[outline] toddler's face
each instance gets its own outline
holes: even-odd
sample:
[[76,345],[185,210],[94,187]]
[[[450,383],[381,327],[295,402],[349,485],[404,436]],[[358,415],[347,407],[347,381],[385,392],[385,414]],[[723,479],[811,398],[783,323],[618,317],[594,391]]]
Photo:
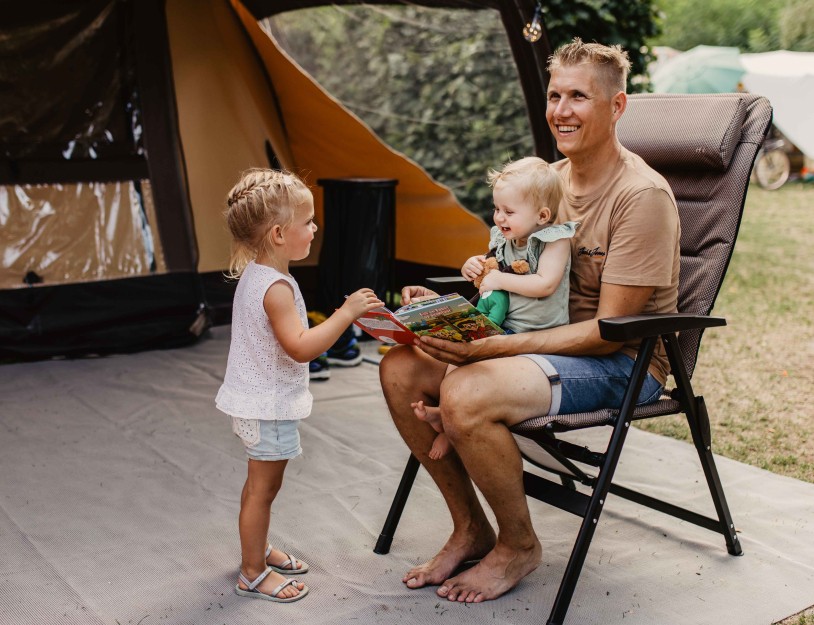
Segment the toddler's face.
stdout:
[[493,190],[494,212],[494,222],[500,229],[506,239],[515,241],[517,245],[524,246],[530,234],[541,229],[546,224],[548,216],[543,213],[544,207],[537,208],[525,197],[521,189],[517,185],[501,180],[496,183]]
[[309,255],[314,234],[317,230],[317,226],[314,220],[314,210],[313,201],[309,200],[295,208],[293,221],[284,232],[284,236],[286,251],[291,260],[301,260],[305,258]]

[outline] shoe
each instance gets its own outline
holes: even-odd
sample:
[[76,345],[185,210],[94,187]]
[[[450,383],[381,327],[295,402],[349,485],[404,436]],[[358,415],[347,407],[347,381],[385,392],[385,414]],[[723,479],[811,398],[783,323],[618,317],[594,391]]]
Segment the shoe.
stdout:
[[324,353],[309,363],[309,374],[310,380],[315,380],[320,381],[330,379],[330,367],[326,353]]
[[328,364],[333,366],[348,367],[356,366],[361,363],[363,358],[357,343],[357,339],[352,337],[340,347],[337,347],[339,342],[327,351],[327,360]]
[[286,586],[298,583],[297,581],[291,578],[287,579],[279,585],[269,594],[261,593],[256,587],[273,571],[270,566],[254,580],[250,582],[241,572],[239,575],[239,580],[248,587],[245,589],[241,589],[239,584],[235,586],[235,593],[240,596],[261,599],[274,602],[287,603],[298,601],[308,594],[309,590],[307,586],[303,586],[298,595],[286,598],[278,595]]
[[[307,573],[310,569],[309,565],[301,560],[297,559],[292,554],[286,554],[288,559],[276,565],[266,563],[267,567],[278,573],[285,575],[294,575]],[[272,552],[272,546],[268,544],[265,554],[266,561]],[[299,568],[297,568],[297,564],[299,564]]]

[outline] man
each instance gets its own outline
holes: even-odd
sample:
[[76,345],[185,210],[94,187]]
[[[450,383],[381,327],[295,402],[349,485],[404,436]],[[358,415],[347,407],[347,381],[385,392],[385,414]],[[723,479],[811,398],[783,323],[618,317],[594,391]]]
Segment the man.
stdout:
[[[598,318],[676,310],[679,264],[679,226],[676,203],[666,181],[639,158],[622,147],[616,136],[616,125],[626,108],[625,86],[630,61],[620,47],[575,41],[556,50],[549,63],[550,78],[546,117],[560,152],[568,158],[555,164],[564,181],[565,195],[559,221],[580,221],[572,246],[570,324],[546,330],[487,338],[469,343],[453,343],[423,336],[414,346],[393,348],[383,360],[379,375],[391,415],[403,439],[440,488],[453,520],[453,533],[435,557],[408,572],[402,579],[409,588],[438,585],[437,594],[452,601],[477,602],[496,598],[509,590],[541,563],[542,548],[533,529],[522,483],[522,459],[508,427],[537,415],[581,412],[619,404],[634,364],[636,342],[622,345],[600,339]],[[427,458],[436,431],[416,418],[410,404],[417,401],[440,408],[443,427],[455,450],[438,461]],[[657,353],[638,401],[643,404],[658,398],[669,370],[663,350]],[[498,534],[491,528],[471,483],[475,482],[496,516]],[[404,287],[404,303],[432,293],[422,287]],[[453,574],[463,562],[480,559],[479,563],[457,575]],[[444,378],[447,363],[459,366]]]

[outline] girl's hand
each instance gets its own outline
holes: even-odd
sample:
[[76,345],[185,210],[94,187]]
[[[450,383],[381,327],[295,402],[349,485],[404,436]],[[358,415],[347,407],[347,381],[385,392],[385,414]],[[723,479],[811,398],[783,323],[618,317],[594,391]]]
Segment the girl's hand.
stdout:
[[480,294],[495,290],[501,290],[500,282],[502,275],[500,271],[492,270],[482,280],[479,289]]
[[352,321],[360,317],[367,312],[373,309],[384,306],[383,302],[379,300],[375,292],[368,288],[363,288],[348,296],[342,306],[339,310],[350,316]]
[[483,271],[483,265],[486,259],[483,255],[470,257],[463,265],[461,271],[463,277],[470,282],[474,281]]

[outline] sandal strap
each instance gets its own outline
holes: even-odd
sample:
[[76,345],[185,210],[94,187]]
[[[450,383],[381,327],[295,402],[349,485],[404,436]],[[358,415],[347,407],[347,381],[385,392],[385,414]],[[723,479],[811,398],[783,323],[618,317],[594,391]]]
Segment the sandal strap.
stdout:
[[[283,561],[279,564],[273,565],[278,568],[283,569],[295,570],[296,571],[301,569],[297,566],[298,560],[291,554],[284,554],[288,556],[288,560]],[[271,553],[273,548],[269,543],[268,545],[265,554],[266,561]]]
[[290,554],[285,554],[288,555],[288,560],[283,561],[283,562],[276,566],[279,568],[294,570],[299,570],[299,567],[296,566],[297,562],[296,558]]
[[255,580],[250,582],[242,572],[239,573],[238,579],[247,586],[248,590],[253,591],[272,571],[271,567],[267,567]]
[[[271,592],[271,596],[278,597],[279,594],[286,586],[296,584],[297,580],[289,578],[279,585]],[[299,589],[294,586],[295,589],[299,591]]]

